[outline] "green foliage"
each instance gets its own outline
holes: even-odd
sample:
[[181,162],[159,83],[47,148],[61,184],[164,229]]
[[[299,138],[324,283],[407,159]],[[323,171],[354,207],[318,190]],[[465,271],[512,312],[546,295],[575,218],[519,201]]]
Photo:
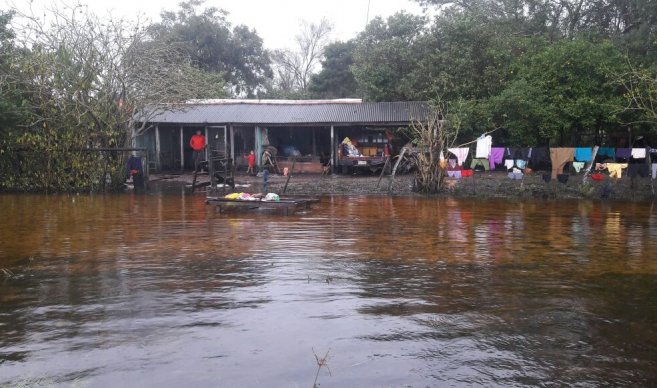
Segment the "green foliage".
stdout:
[[228,12],[212,7],[200,9],[204,5],[204,0],[191,0],[180,4],[180,8],[177,12],[165,11],[161,13],[162,21],[149,27],[149,32],[154,41],[166,44],[185,53],[193,64],[203,70],[220,74],[231,87],[236,95],[254,96],[258,88],[263,86],[268,78],[273,76],[269,54],[263,47],[263,41],[254,30],[242,25],[232,27],[226,17]]
[[379,17],[371,21],[363,32],[357,37],[354,55],[354,64],[351,68],[359,87],[369,99],[376,101],[387,101],[420,99],[426,95],[424,87],[426,81],[421,73],[421,68],[417,66],[428,46],[423,43],[425,18],[401,12],[391,16],[385,21]]
[[[0,103],[4,119],[0,127],[0,174],[5,178],[0,183],[0,190],[41,191],[85,191],[121,187],[123,180],[123,167],[127,154],[118,152],[86,152],[87,148],[113,148],[131,146],[136,130],[135,114],[152,105],[170,104],[193,98],[213,98],[226,96],[225,85],[220,74],[206,72],[191,65],[188,59],[170,47],[148,40],[142,27],[119,20],[101,20],[77,7],[62,9],[52,25],[43,25],[39,19],[29,15],[20,15],[16,35],[21,37],[20,46],[14,41],[3,43],[3,47],[11,47],[11,54],[4,57]],[[106,185],[107,177],[111,177],[111,186]]]
[[354,40],[346,42],[337,42],[327,45],[324,51],[324,59],[321,63],[323,69],[312,77],[309,89],[313,97],[320,98],[341,98],[356,97],[359,95],[358,86],[355,78],[351,70],[351,66],[355,63],[353,58],[355,46]]
[[592,41],[583,39],[568,41],[560,41],[536,52],[521,57],[510,66],[510,71],[516,75],[499,94],[488,99],[489,111],[493,116],[496,125],[507,129],[511,143],[520,145],[545,144],[551,141],[553,145],[578,145],[600,140],[600,136],[607,131],[616,129],[619,123],[614,111],[623,95],[620,90],[613,82],[613,75],[624,64],[624,56],[608,41]]

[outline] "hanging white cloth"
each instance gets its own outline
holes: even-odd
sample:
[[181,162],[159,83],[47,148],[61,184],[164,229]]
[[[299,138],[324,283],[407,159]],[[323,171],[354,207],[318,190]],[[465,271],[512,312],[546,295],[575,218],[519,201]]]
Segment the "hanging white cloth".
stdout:
[[461,148],[448,148],[448,151],[457,157],[458,164],[462,166],[465,161],[469,153],[469,148],[465,147]]
[[646,149],[644,148],[633,148],[631,152],[632,157],[635,159],[641,159],[646,158]]
[[489,134],[485,136],[481,137],[477,140],[476,149],[476,158],[489,158],[491,152],[492,142],[492,138]]

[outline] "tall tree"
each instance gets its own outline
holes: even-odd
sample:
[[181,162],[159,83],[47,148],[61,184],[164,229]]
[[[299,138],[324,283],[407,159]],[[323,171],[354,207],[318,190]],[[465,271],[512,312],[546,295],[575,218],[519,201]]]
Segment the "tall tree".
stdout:
[[350,67],[354,64],[353,54],[355,49],[355,41],[348,41],[346,42],[335,42],[327,45],[324,51],[324,59],[321,63],[322,70],[318,73],[312,76],[309,88],[313,97],[322,98],[336,98],[359,97],[358,86]]
[[256,31],[243,25],[232,26],[228,20],[226,11],[213,7],[203,8],[204,0],[190,0],[181,3],[178,12],[165,11],[161,13],[162,22],[149,26],[149,33],[154,41],[161,42],[184,52],[194,65],[204,70],[221,74],[236,96],[254,96],[265,84],[267,80],[273,76],[269,52],[263,46],[262,40]]
[[386,100],[406,100],[424,98],[424,79],[417,64],[424,55],[429,47],[423,43],[426,18],[403,12],[390,16],[386,21],[379,17],[373,19],[356,39],[356,48],[354,54],[354,64],[351,68],[359,86],[368,99],[379,101]]
[[295,37],[296,47],[289,49],[281,49],[274,51],[273,58],[275,65],[276,76],[275,80],[276,84],[276,88],[286,93],[298,93],[302,95],[307,95],[308,89],[312,76],[317,70],[324,54],[324,50],[328,43],[333,27],[331,23],[326,19],[322,19],[319,23],[310,23],[306,21],[301,21],[301,32]]
[[135,133],[137,112],[143,122],[147,122],[153,105],[170,106],[190,98],[217,97],[226,95],[222,78],[192,66],[186,55],[160,42],[150,41],[143,26],[123,20],[104,20],[89,12],[82,6],[60,6],[49,11],[47,18],[30,14],[17,14],[15,43],[17,47],[13,54],[12,67],[7,74],[8,81],[21,91],[24,117],[2,140],[5,146],[12,150],[9,162],[0,161],[0,169],[11,168],[17,161],[22,173],[9,173],[10,178],[0,182],[0,187],[30,190],[83,190],[105,180],[100,176],[106,167],[119,179],[123,163],[120,157],[106,157],[102,154],[80,154],[72,150],[90,147],[118,147],[130,145]]

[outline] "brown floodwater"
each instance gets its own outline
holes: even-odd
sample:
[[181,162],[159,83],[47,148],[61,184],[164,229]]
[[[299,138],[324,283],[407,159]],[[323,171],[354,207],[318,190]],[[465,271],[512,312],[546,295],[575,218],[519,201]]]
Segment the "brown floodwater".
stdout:
[[262,213],[218,213],[204,203],[203,195],[123,195],[95,196],[2,195],[0,203],[0,285],[0,385],[96,386],[312,387],[317,370],[316,356],[328,355],[327,367],[320,370],[318,381],[322,387],[425,386],[520,386],[524,385],[639,386],[657,385],[657,211],[652,205],[575,201],[483,201],[404,197],[326,197],[309,212],[286,217]]

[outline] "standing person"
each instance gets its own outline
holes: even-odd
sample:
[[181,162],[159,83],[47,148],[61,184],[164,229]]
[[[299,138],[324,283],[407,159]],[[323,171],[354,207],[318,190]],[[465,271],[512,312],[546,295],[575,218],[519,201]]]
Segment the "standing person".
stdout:
[[253,174],[256,172],[254,171],[255,165],[255,154],[253,150],[251,150],[249,155],[247,156],[246,157],[248,163],[247,174]]
[[191,137],[189,145],[193,150],[193,159],[195,170],[196,172],[198,169],[198,163],[202,160],[205,147],[206,147],[206,141],[205,136],[202,135],[201,130],[197,130],[195,135]]

